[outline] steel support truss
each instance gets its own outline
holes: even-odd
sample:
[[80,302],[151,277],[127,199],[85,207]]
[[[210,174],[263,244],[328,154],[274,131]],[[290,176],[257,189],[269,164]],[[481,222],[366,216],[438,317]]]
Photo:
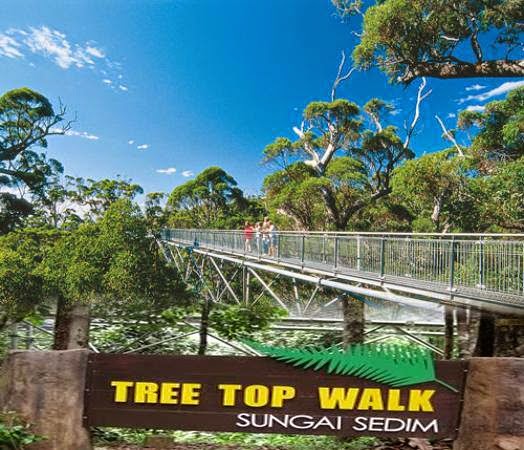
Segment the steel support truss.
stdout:
[[280,267],[275,264],[268,264],[246,260],[232,256],[196,247],[187,247],[170,242],[163,241],[159,243],[168,259],[174,263],[186,281],[195,280],[202,286],[201,293],[214,303],[226,302],[254,305],[262,299],[268,299],[286,311],[289,318],[273,325],[273,329],[285,331],[304,331],[322,333],[342,330],[342,321],[333,317],[340,317],[341,300],[345,295],[354,300],[363,302],[371,309],[386,307],[394,310],[399,305],[426,309],[438,322],[417,324],[395,320],[386,322],[368,321],[365,336],[366,342],[377,342],[392,338],[408,340],[423,346],[441,355],[441,349],[429,342],[429,336],[443,336],[441,305],[417,299],[414,295],[400,295],[384,287],[379,290],[370,289],[361,283],[345,282],[327,277],[322,277]]

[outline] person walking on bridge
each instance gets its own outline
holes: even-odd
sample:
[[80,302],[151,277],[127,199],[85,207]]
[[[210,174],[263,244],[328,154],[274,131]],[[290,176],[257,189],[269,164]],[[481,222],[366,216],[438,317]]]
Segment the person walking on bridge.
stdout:
[[256,222],[254,229],[255,235],[255,241],[257,254],[260,255],[261,251],[261,226],[260,222]]
[[247,221],[245,222],[244,233],[244,248],[245,252],[252,252],[252,242],[255,230],[251,224],[249,224],[251,223]]
[[268,217],[265,217],[261,228],[262,240],[262,253],[265,255],[269,255],[270,245],[270,232],[269,228],[270,226],[270,222]]
[[278,256],[277,255],[278,235],[278,230],[274,223],[271,222],[273,221],[268,221],[269,247],[269,256],[274,257]]

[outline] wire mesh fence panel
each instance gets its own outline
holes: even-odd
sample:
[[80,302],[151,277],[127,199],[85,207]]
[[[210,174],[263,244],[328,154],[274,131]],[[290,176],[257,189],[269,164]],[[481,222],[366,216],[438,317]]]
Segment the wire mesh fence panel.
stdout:
[[336,242],[332,240],[333,253],[334,253],[335,243],[337,248],[337,259],[336,264],[338,269],[361,270],[360,264],[361,260],[360,255],[362,247],[362,238],[337,237]]
[[373,272],[379,274],[381,273],[381,254],[383,239],[379,238],[371,237],[367,237],[362,240],[360,248],[361,253],[360,262],[360,270],[366,272]]
[[314,236],[310,236],[306,239],[304,239],[304,261],[310,262],[316,265],[326,265],[326,242],[323,236],[316,235]]
[[294,235],[283,234],[279,236],[279,245],[278,250],[280,259],[286,260],[299,261],[301,260],[301,244],[302,242],[300,236]]

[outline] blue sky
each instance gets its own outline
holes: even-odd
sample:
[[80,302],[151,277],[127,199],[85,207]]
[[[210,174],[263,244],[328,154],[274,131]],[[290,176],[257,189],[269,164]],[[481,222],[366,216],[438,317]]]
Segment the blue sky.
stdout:
[[[301,111],[309,101],[327,99],[342,50],[350,53],[354,40],[350,26],[337,18],[329,0],[270,0],[262,2],[239,0],[157,0],[153,2],[144,0],[20,1],[4,0],[0,22],[0,93],[24,85],[40,91],[56,104],[59,98],[77,118],[70,136],[51,138],[48,153],[62,162],[67,174],[93,178],[125,176],[142,185],[146,191],[170,192],[172,188],[208,166],[219,165],[233,175],[248,193],[256,193],[269,169],[260,166],[262,148],[278,136],[293,136],[292,127],[299,124]],[[451,128],[458,109],[478,107],[500,97],[523,80],[485,79],[446,81],[427,79],[433,94],[423,103],[421,121],[411,147],[419,153],[435,151],[446,146],[434,116],[438,113]],[[399,122],[410,117],[417,83],[408,88],[389,85],[383,73],[374,70],[354,74],[338,93],[360,104],[375,96],[395,102]]]

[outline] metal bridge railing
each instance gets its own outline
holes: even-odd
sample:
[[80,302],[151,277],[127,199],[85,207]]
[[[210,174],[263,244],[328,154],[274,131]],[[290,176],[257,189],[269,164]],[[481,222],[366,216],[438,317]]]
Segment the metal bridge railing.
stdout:
[[522,235],[478,235],[458,234],[454,235],[414,234],[407,233],[382,235],[378,233],[311,233],[279,232],[269,238],[269,243],[261,236],[254,236],[248,246],[243,231],[171,229],[163,232],[164,239],[189,245],[195,244],[202,248],[295,264],[309,268],[349,274],[366,274],[373,277],[391,279],[415,285],[425,284],[429,288],[449,292],[460,292],[493,299],[524,306],[524,240]]

